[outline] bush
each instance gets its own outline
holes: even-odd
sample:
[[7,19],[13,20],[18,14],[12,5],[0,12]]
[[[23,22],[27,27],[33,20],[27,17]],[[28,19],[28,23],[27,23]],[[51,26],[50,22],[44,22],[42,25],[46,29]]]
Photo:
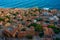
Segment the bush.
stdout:
[[29,39],[32,39],[33,37],[33,36],[29,34],[25,36]]
[[17,14],[12,14],[15,16],[17,16]]
[[42,32],[42,26],[39,24],[37,24],[35,28],[35,31],[40,32]]
[[60,40],[60,38],[56,38],[56,40]]
[[34,26],[35,30],[35,31],[40,32],[42,31],[42,26],[39,24],[33,23],[31,24],[27,27]]
[[55,26],[56,25],[51,25],[49,26],[48,27],[48,28],[52,28],[54,32],[54,33],[58,34],[60,31],[60,29]]
[[0,26],[0,30],[1,29],[4,27]]
[[49,23],[49,21],[44,21],[47,23]]
[[12,20],[10,20],[6,22],[10,23],[14,23],[13,22]]
[[17,11],[16,14],[19,14]]
[[37,24],[35,23],[33,23],[28,26],[28,27],[32,26],[36,27]]
[[20,18],[16,19],[19,21],[22,21],[24,19],[18,19]]
[[24,16],[27,16],[29,14],[24,14]]
[[23,28],[22,30],[21,28],[21,31],[25,31],[26,29],[27,28]]
[[56,26],[54,25],[49,25],[48,28],[56,28]]
[[4,16],[9,19],[10,19],[10,16]]
[[40,18],[36,18],[37,21],[42,21],[44,19]]
[[44,32],[40,32],[39,35],[41,37],[45,36],[44,35]]
[[4,21],[4,19],[2,18],[0,18],[0,21]]
[[26,20],[29,21],[31,22],[31,20]]
[[60,29],[58,28],[54,28],[56,29],[53,29],[56,34],[58,34],[60,31]]
[[36,14],[32,14],[32,16],[38,16]]

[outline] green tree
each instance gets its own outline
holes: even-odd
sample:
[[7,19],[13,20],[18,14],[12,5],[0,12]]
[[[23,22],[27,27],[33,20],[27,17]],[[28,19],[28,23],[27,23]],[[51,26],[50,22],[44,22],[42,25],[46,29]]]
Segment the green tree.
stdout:
[[4,19],[2,18],[0,18],[0,21],[4,21]]
[[10,16],[4,16],[9,19],[10,19]]
[[53,28],[53,29],[57,27],[54,25],[49,25],[48,28]]
[[42,31],[42,26],[41,25],[36,23],[33,23],[31,24],[27,27],[34,26],[35,30],[35,31],[40,32]]
[[60,29],[58,28],[54,28],[53,30],[57,35],[60,31]]
[[35,28],[35,31],[40,32],[42,31],[42,26],[39,24],[37,24]]
[[52,28],[54,32],[54,33],[58,34],[60,31],[59,27],[58,29],[55,25],[49,25],[48,28]]

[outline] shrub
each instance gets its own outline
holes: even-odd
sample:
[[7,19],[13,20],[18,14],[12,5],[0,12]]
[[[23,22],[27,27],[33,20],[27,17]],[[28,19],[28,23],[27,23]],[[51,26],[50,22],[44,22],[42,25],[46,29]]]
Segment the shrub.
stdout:
[[49,23],[49,21],[44,21],[47,23]]
[[27,28],[22,28],[21,31],[25,31],[26,29]]
[[19,14],[17,11],[16,14]]
[[42,31],[42,26],[39,24],[37,24],[35,28],[35,31],[40,32]]
[[0,26],[0,30],[1,29],[4,27]]
[[35,31],[40,32],[42,31],[42,26],[39,24],[33,23],[31,24],[27,27],[34,26],[35,30]]
[[24,16],[27,16],[29,14],[24,14]]
[[56,38],[55,40],[60,40],[60,38]]
[[36,16],[36,14],[32,14],[32,16]]
[[58,34],[60,31],[60,29],[55,26],[56,25],[51,25],[49,26],[48,27],[48,28],[52,28],[54,32],[54,33]]
[[12,14],[15,16],[17,16],[17,14]]
[[32,39],[33,37],[33,36],[29,34],[25,36],[29,39]]
[[40,18],[36,18],[37,21],[42,21],[44,19]]
[[35,23],[33,23],[28,26],[28,27],[32,26],[36,27],[37,24]]
[[57,34],[60,32],[60,29],[56,28],[52,30]]
[[49,25],[48,28],[56,28],[56,26],[54,25]]
[[40,32],[39,35],[41,37],[45,36],[44,35],[44,32]]
[[4,19],[2,18],[0,18],[0,21],[4,21]]
[[10,16],[4,16],[9,19],[10,19]]

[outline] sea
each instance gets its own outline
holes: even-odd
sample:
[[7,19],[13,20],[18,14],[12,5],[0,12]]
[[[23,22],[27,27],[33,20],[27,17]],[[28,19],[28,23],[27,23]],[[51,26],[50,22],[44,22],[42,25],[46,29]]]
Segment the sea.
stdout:
[[0,8],[31,8],[35,7],[44,8],[56,9],[60,9],[60,0],[0,0]]

